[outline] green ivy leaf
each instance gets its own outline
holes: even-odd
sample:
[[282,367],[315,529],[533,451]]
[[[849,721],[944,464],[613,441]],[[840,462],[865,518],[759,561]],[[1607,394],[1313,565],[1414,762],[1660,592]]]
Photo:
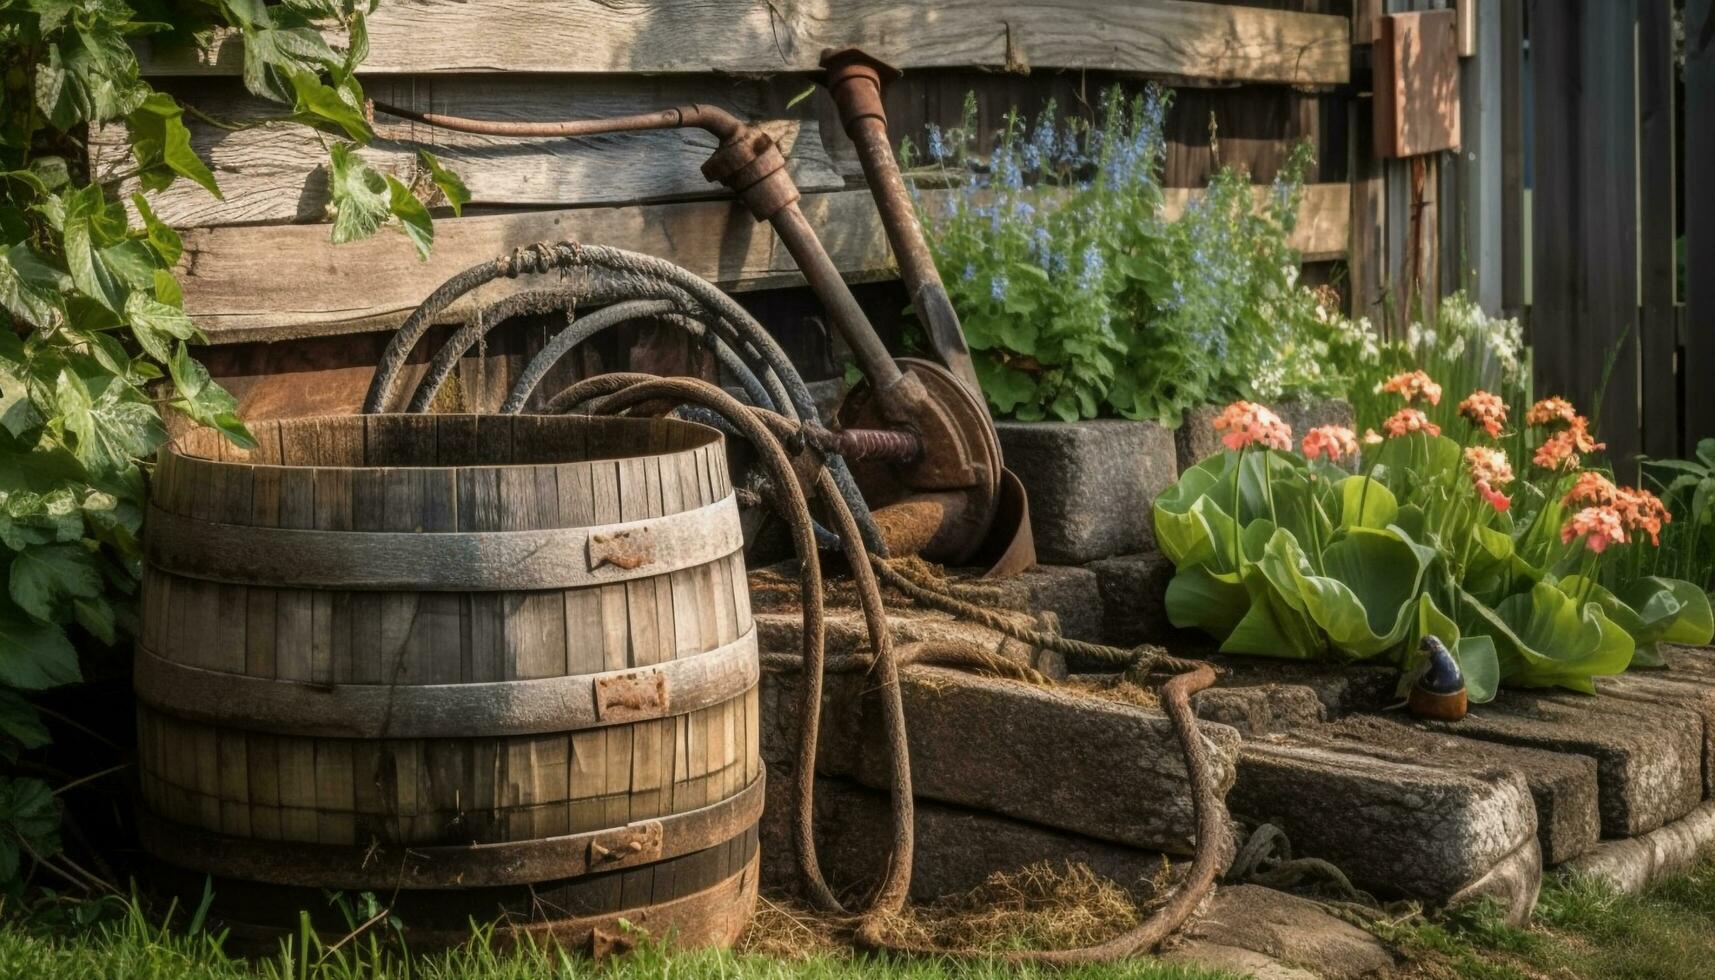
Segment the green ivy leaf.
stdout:
[[29,324],[44,328],[54,326],[63,316],[62,293],[72,285],[71,277],[54,267],[46,257],[20,242],[0,254],[0,306],[15,318]]
[[331,196],[335,214],[332,231],[332,242],[339,244],[369,237],[386,221],[392,212],[390,191],[386,178],[355,156],[355,144],[341,143],[331,147],[330,180]]
[[51,738],[38,713],[30,703],[13,691],[0,688],[0,734],[10,738],[26,749],[35,749],[50,743]]
[[[183,251],[182,239],[178,232],[160,220],[155,214],[145,198],[140,192],[132,196],[132,203],[144,223],[147,242],[159,258],[162,264],[170,266],[177,262]],[[157,277],[162,270],[157,269],[154,273]]]
[[75,437],[74,451],[79,461],[95,473],[118,473],[133,467],[133,460],[150,456],[166,437],[164,425],[147,397],[116,376],[94,378],[94,391],[74,372],[62,369],[55,383],[55,397],[64,427]]
[[71,599],[98,597],[102,589],[102,577],[90,551],[78,544],[54,544],[28,548],[16,555],[11,564],[8,588],[11,599],[18,607],[37,619],[46,622],[62,622]]
[[142,291],[131,293],[126,302],[125,315],[139,344],[148,355],[165,363],[172,355],[173,340],[197,340],[201,335],[185,312],[179,308],[152,298]]
[[58,831],[60,816],[58,802],[51,789],[41,780],[30,778],[12,779],[0,776],[0,827],[5,827],[9,833],[0,834],[0,883],[9,891],[16,891],[20,886],[18,882],[22,853],[25,848],[36,857],[50,857],[60,850]]
[[0,597],[0,684],[23,690],[38,690],[80,680],[81,676],[75,650],[59,626],[35,621],[4,597]]
[[134,157],[142,171],[140,178],[143,187],[148,190],[161,190],[170,185],[177,176],[183,176],[200,185],[218,199],[224,199],[213,175],[191,146],[189,130],[183,122],[183,110],[170,94],[154,91],[127,118]]
[[403,230],[417,250],[420,260],[426,260],[432,247],[434,232],[432,219],[426,207],[414,196],[409,187],[389,175],[386,179],[390,194],[390,211],[401,220]]
[[299,70],[289,74],[294,96],[294,112],[305,120],[330,123],[339,126],[351,139],[365,144],[375,136],[365,116],[361,102],[353,100],[346,89],[338,89],[323,82],[315,71]]
[[445,168],[432,153],[424,149],[418,149],[418,158],[427,169],[431,178],[456,216],[462,216],[462,207],[471,200],[471,193],[460,177],[454,172]]
[[171,405],[200,424],[220,429],[235,444],[245,448],[256,448],[257,442],[236,414],[236,399],[213,381],[206,368],[193,358],[185,344],[180,343],[172,359],[167,362],[178,395]]

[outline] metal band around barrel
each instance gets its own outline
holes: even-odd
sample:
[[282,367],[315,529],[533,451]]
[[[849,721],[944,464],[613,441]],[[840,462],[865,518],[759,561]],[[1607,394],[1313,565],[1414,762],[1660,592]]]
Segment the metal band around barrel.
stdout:
[[150,507],[146,527],[145,552],[148,562],[175,575],[227,583],[288,588],[424,591],[473,591],[536,590],[587,587],[664,574],[722,559],[743,547],[736,502],[731,494],[720,501],[673,515],[592,527],[510,531],[432,532],[335,531],[225,524],[180,516]]
[[143,848],[158,858],[192,871],[281,885],[346,889],[452,889],[538,883],[635,867],[687,854],[731,840],[756,824],[763,810],[765,776],[760,772],[749,786],[725,800],[693,811],[597,831],[518,842],[440,846],[386,844],[364,847],[232,837],[170,821],[143,810],[138,815]]
[[284,735],[345,738],[413,738],[492,737],[566,732],[688,713],[730,700],[755,686],[760,674],[754,628],[731,643],[700,654],[644,667],[590,674],[514,681],[432,685],[322,684],[258,677],[205,669],[165,660],[138,644],[134,673],[136,695],[144,704],[177,717],[250,731]]

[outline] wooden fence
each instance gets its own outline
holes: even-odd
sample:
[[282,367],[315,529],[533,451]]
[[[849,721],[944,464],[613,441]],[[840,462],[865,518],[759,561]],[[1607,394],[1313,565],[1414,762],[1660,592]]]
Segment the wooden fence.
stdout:
[[[978,94],[985,138],[1012,104],[1033,113],[1051,98],[1064,110],[1089,113],[1100,89],[1116,80],[1163,79],[1179,90],[1169,124],[1169,205],[1182,207],[1215,167],[1209,122],[1219,125],[1219,163],[1248,167],[1258,185],[1269,182],[1295,143],[1311,139],[1318,153],[1296,241],[1321,278],[1339,278],[1350,238],[1353,32],[1351,0],[1257,0],[1253,3],[1081,0],[659,0],[619,4],[581,0],[385,0],[370,20],[371,53],[362,78],[372,97],[417,108],[493,118],[550,119],[637,111],[690,101],[714,102],[766,123],[786,148],[809,216],[850,281],[884,332],[897,329],[904,298],[858,165],[824,92],[800,101],[825,46],[859,45],[907,70],[888,96],[894,138],[956,123],[967,91]],[[459,270],[531,241],[571,238],[646,251],[673,260],[733,291],[784,343],[810,379],[839,373],[818,313],[782,247],[696,169],[713,144],[702,132],[663,132],[582,140],[526,141],[463,136],[384,119],[364,157],[381,169],[411,178],[416,146],[428,146],[462,174],[476,198],[463,217],[439,216],[434,254],[426,263],[395,233],[336,248],[327,241],[325,150],[301,127],[266,125],[235,130],[193,122],[193,143],[211,162],[226,194],[218,201],[185,183],[150,197],[160,215],[188,227],[181,270],[188,309],[214,342],[205,359],[253,417],[353,411],[387,334],[432,288]],[[144,51],[144,73],[210,117],[240,120],[276,110],[243,93],[237,46],[219,38],[205,49]],[[555,327],[544,318],[519,318],[461,364],[458,390],[467,408],[486,409]],[[567,369],[574,374],[616,368],[709,374],[714,367],[677,335],[643,327],[588,346]],[[92,132],[90,156],[97,176],[116,176],[128,167],[118,133]]]
[[[1536,353],[1539,392],[1565,394],[1584,406],[1600,405],[1599,425],[1617,469],[1629,476],[1637,453],[1660,457],[1688,454],[1700,438],[1715,436],[1715,252],[1715,186],[1706,179],[1715,165],[1715,5],[1709,0],[1482,0],[1496,7],[1493,58],[1498,83],[1475,111],[1502,136],[1499,209],[1482,211],[1477,222],[1500,221],[1503,241],[1499,263],[1486,264],[1501,281],[1483,283],[1486,306],[1526,316]],[[1685,261],[1682,291],[1678,247],[1682,241]]]

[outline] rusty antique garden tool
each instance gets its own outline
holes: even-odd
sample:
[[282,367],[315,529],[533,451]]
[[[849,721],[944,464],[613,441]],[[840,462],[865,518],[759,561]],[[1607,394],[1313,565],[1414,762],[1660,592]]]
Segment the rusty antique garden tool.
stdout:
[[[979,562],[1004,575],[1034,564],[1026,501],[1017,479],[1003,470],[999,442],[976,381],[958,324],[927,250],[887,142],[880,104],[881,64],[852,51],[830,54],[830,81],[862,158],[890,240],[940,361],[892,358],[798,206],[800,193],[787,172],[785,158],[767,132],[717,107],[693,104],[638,115],[551,123],[476,120],[374,104],[377,111],[443,128],[486,135],[549,138],[688,127],[709,131],[720,144],[701,169],[706,178],[731,188],[759,222],[768,220],[855,356],[864,381],[850,392],[837,413],[839,427],[825,436],[821,448],[849,459],[873,521],[873,534],[888,554],[916,554],[951,565]],[[620,295],[619,316],[678,316],[681,311]],[[394,365],[383,364],[366,411],[383,411]],[[774,363],[765,378],[791,372],[788,365]],[[873,99],[864,91],[873,79]]]

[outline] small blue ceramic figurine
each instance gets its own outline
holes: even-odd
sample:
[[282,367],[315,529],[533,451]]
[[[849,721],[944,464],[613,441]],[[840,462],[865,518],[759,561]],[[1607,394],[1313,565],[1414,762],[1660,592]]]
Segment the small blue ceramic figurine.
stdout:
[[1457,721],[1466,715],[1468,708],[1466,686],[1459,665],[1442,642],[1434,635],[1425,635],[1420,646],[1428,660],[1427,670],[1413,685],[1408,695],[1408,709],[1416,716],[1434,720]]

